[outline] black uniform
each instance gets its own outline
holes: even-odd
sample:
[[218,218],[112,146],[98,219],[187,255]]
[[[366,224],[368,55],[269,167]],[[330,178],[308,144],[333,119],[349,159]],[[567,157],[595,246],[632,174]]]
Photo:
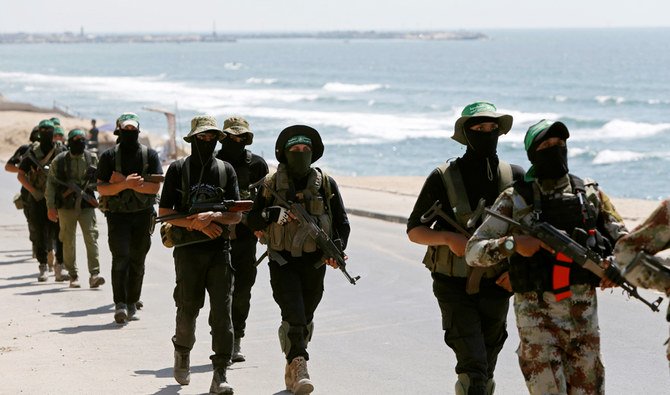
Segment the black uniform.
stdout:
[[[176,274],[176,284],[173,296],[177,307],[175,335],[172,340],[176,350],[182,353],[190,352],[195,342],[195,332],[196,318],[204,304],[205,289],[209,295],[210,305],[209,321],[212,337],[212,349],[215,353],[210,357],[215,368],[226,368],[232,355],[233,345],[233,329],[231,317],[231,303],[232,269],[230,261],[230,245],[225,225],[219,225],[225,228],[223,235],[216,239],[174,248],[173,254]],[[239,194],[235,172],[230,164],[224,162],[226,175],[223,196],[216,190],[221,188],[218,166],[214,160],[205,165],[205,172],[201,174],[202,166],[194,160],[189,163],[190,174],[188,178],[189,197],[184,200],[181,192],[183,179],[182,177],[183,161],[174,161],[168,169],[161,195],[159,207],[186,212],[194,199],[201,202],[226,200],[239,200]]]
[[[36,231],[29,218],[28,197],[31,194],[24,188],[26,187],[21,186],[20,193],[20,197],[22,201],[24,206],[23,211],[26,218],[28,224],[29,234],[29,238],[33,246],[33,252],[35,252],[34,244],[36,239],[35,233]],[[6,162],[15,166],[19,166],[21,162],[23,156],[30,148],[31,144],[24,144],[19,147],[14,153]]]
[[[234,272],[234,283],[232,299],[232,316],[235,338],[241,338],[245,336],[246,321],[250,309],[251,289],[254,285],[257,273],[257,269],[255,264],[257,239],[252,230],[246,225],[244,220],[234,226],[234,235],[231,239],[231,259]],[[267,164],[263,158],[244,149],[243,155],[235,160],[224,158],[223,152],[219,151],[215,157],[228,162],[234,167],[240,192],[241,199],[255,199],[257,190],[250,190],[249,185],[258,181],[267,175],[269,171]]]
[[[507,337],[506,324],[510,293],[495,283],[495,278],[482,278],[479,293],[470,295],[466,293],[466,277],[449,276],[441,273],[432,272],[433,290],[441,311],[445,342],[454,352],[457,358],[456,373],[463,373],[485,381],[493,376],[498,354],[501,350]],[[471,210],[475,210],[480,199],[484,198],[487,206],[491,206],[499,194],[499,181],[497,172],[488,173],[486,161],[468,152],[455,161],[461,173]],[[450,202],[441,174],[436,169],[428,177],[419,195],[407,224],[407,231],[419,226],[431,226],[420,221],[421,216],[438,200],[442,203],[442,209],[446,214],[455,219],[451,206],[455,202]],[[458,232],[455,228],[441,218],[437,218],[436,229]],[[512,164],[512,173],[515,180],[522,179],[525,171],[520,167]],[[491,168],[496,169],[498,165],[498,158],[489,158]],[[489,175],[493,175],[493,179],[489,181]]]
[[[309,357],[306,349],[308,338],[308,327],[312,322],[315,311],[323,295],[326,265],[314,269],[314,264],[322,260],[323,252],[318,249],[310,253],[304,253],[298,257],[292,256],[290,251],[277,251],[288,262],[282,266],[275,259],[270,259],[269,264],[273,296],[281,311],[282,320],[289,324],[288,335],[290,342],[290,349],[286,354],[286,361],[291,362],[294,358],[302,356],[308,361]],[[344,248],[347,243],[350,231],[350,227],[341,196],[334,180],[329,177],[332,196],[330,200],[330,206],[332,218],[333,239],[340,239]],[[247,220],[249,227],[254,230],[265,230],[270,223],[263,218],[262,213],[265,208],[274,205],[274,199],[265,197],[262,187]],[[306,189],[307,177],[299,180],[292,180],[296,191]],[[323,185],[319,191],[321,196],[326,197]],[[300,201],[294,196],[289,196],[289,200]]]
[[[146,206],[129,212],[112,209],[105,211],[108,227],[108,241],[110,250],[112,254],[112,283],[114,304],[133,304],[139,301],[140,297],[145,269],[145,259],[151,245],[151,231],[153,227],[155,212],[153,205],[153,197]],[[147,151],[147,167],[144,166],[140,145],[126,147],[119,145],[118,151],[121,156],[121,173],[125,176],[135,173],[140,174],[163,174],[162,168],[157,152],[149,147]],[[116,148],[112,147],[101,155],[98,165],[97,178],[104,182],[108,182],[116,168]]]
[[[53,222],[48,219],[46,202],[45,198],[37,200],[22,187],[22,193],[26,192],[26,216],[29,222],[29,232],[34,240],[32,240],[35,257],[41,265],[47,265],[48,250],[55,250],[55,256],[58,263],[63,263],[62,247],[62,243],[59,239],[59,226],[57,222]],[[34,162],[29,157],[24,157],[19,164],[19,169],[27,174],[34,172],[42,172]],[[54,143],[54,152],[50,159],[43,165],[48,165],[59,153],[67,150],[65,146],[59,143]],[[41,145],[35,149],[41,150]],[[46,181],[46,172],[43,177]],[[45,182],[42,192],[44,192]]]

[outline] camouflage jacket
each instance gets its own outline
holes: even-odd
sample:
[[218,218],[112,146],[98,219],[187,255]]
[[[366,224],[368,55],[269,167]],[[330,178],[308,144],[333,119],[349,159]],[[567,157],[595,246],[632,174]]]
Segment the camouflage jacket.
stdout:
[[[476,267],[489,267],[508,257],[500,247],[500,238],[511,235],[513,229],[506,223],[501,220],[489,216],[475,232],[466,247],[466,260],[468,265]],[[595,206],[602,229],[613,241],[628,233],[622,219],[606,194],[598,188],[596,183],[589,179],[584,179],[587,200]],[[523,222],[528,221],[533,214],[533,206],[529,203],[513,188],[508,188],[498,198],[491,209],[503,215]],[[540,188],[540,192],[545,195],[559,193],[565,195],[572,194],[572,189],[567,176],[557,182],[550,185],[535,181]]]
[[[644,251],[652,255],[666,249],[670,248],[670,199],[666,199],[654,210],[650,216],[629,234],[621,238],[617,243],[614,250],[617,265],[625,272],[627,268],[633,261],[638,251]],[[662,276],[655,275],[651,272],[646,272],[636,271],[637,275],[634,273],[627,274],[626,278],[633,283],[644,287],[659,290],[667,293],[668,286],[667,279]],[[664,265],[668,266],[668,261],[665,259]],[[628,278],[632,275],[637,278]]]

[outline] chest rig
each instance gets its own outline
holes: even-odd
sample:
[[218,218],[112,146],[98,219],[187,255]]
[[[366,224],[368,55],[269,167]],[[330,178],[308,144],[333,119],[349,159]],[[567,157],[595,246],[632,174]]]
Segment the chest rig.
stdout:
[[[65,183],[71,180],[79,186],[82,191],[94,197],[94,191],[91,184],[93,183],[88,176],[88,170],[93,164],[93,159],[89,151],[84,151],[82,155],[84,159],[85,167],[83,173],[80,168],[79,171],[75,173],[73,169],[73,160],[75,160],[69,152],[55,161],[60,161],[57,171],[57,178]],[[58,208],[73,209],[77,208],[77,197],[75,193],[67,193],[68,187],[59,183],[56,187],[56,205]],[[94,207],[87,201],[81,198],[80,204],[82,208],[89,208]]]
[[[297,191],[287,172],[285,164],[280,163],[277,171],[271,178],[266,188],[272,188],[287,201],[302,204],[308,213],[313,217],[320,228],[330,236],[332,236],[332,218],[329,201],[331,193],[327,175],[317,168],[312,168],[307,178],[307,183],[304,189]],[[267,228],[268,247],[276,251],[289,251],[291,256],[298,257],[305,253],[315,252],[317,248],[315,240],[309,235],[307,227],[301,226],[299,222],[294,220],[282,225],[272,222]],[[265,198],[274,200],[270,192],[266,190]],[[322,196],[321,190],[325,191]]]
[[[99,201],[99,207],[102,211],[106,211],[122,213],[128,213],[142,211],[152,207],[156,202],[156,194],[143,194],[131,189],[125,189],[117,194],[109,196],[100,196]],[[142,161],[142,167],[140,173],[142,177],[148,176],[148,148],[144,145],[140,145]],[[114,147],[115,167],[116,172],[122,174],[122,163],[121,154],[119,151],[119,143]]]
[[[535,182],[519,182],[515,184],[515,191],[527,202],[532,202],[532,212],[528,213],[528,208],[523,211],[532,217],[532,221],[546,222],[565,232],[576,241],[604,256],[612,252],[609,243],[597,229],[598,209],[587,197],[587,190],[583,180],[573,175],[569,175],[571,193],[559,192],[552,194],[543,194]],[[553,291],[558,301],[570,295],[570,285],[583,284],[597,285],[600,280],[596,275],[561,256],[555,256],[542,248],[533,257],[524,257],[515,253],[510,259],[510,278],[514,292],[536,292]]]

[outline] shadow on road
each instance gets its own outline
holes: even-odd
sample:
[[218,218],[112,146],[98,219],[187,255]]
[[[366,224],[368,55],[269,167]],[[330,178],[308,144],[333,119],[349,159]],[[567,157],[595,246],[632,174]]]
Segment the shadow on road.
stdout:
[[[21,293],[18,293],[18,295],[32,296],[39,295],[50,294],[62,292],[67,289],[70,289],[66,286],[64,287],[54,288],[50,288],[33,291]],[[45,285],[51,285],[55,283],[48,284],[50,283],[42,283]],[[68,284],[67,282],[63,282],[62,285]]]
[[[173,377],[173,367],[169,367],[158,370],[137,370],[133,373],[140,375],[151,375],[157,378],[169,378]],[[191,366],[191,373],[202,373],[211,372],[213,368],[210,364],[204,364],[206,365]],[[178,384],[177,387],[181,387]],[[162,391],[157,393],[163,393]],[[170,388],[171,386],[166,387]]]
[[[24,263],[28,261],[33,259],[31,255],[27,255],[19,259],[9,260],[4,260],[0,261],[0,265],[9,264],[20,263]],[[10,256],[8,256],[8,258],[13,258]]]
[[110,314],[113,310],[114,304],[110,304],[98,307],[84,310],[73,311],[63,312],[55,312],[51,314],[64,317],[81,317],[98,314]]
[[62,334],[69,334],[67,335],[77,334],[85,332],[89,332],[107,330],[117,330],[122,328],[126,325],[120,325],[114,322],[111,322],[107,324],[97,325],[82,325],[74,327],[68,327],[57,329],[50,330],[50,332],[56,332]]
[[31,287],[35,283],[32,281],[28,282],[20,283],[15,283],[3,285],[0,286],[0,290],[3,289],[19,288],[24,287]]
[[169,385],[165,387],[154,393],[154,395],[174,395],[179,394],[179,390],[181,389],[181,385],[176,384],[174,385]]
[[36,274],[34,274],[30,273],[32,274],[27,274],[16,276],[4,278],[2,280],[12,281],[19,280],[32,279],[36,279]]

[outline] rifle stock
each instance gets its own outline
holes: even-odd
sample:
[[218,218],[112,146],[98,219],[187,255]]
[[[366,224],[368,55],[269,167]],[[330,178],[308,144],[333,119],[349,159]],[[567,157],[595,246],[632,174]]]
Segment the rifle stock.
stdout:
[[512,219],[487,208],[486,212],[495,218],[503,221],[518,228],[525,233],[538,239],[551,248],[558,257],[562,255],[570,259],[569,260],[590,271],[600,278],[608,279],[622,288],[628,294],[644,303],[653,311],[659,311],[659,306],[663,299],[660,296],[655,302],[650,302],[643,298],[638,292],[636,287],[625,280],[617,268],[613,263],[608,265],[605,259],[601,257],[596,253],[583,246],[552,225],[546,222],[538,222],[534,224],[525,224]]
[[225,200],[220,202],[206,203],[194,203],[188,212],[184,213],[177,213],[161,216],[156,218],[155,222],[163,222],[175,219],[184,218],[197,213],[210,211],[219,212],[246,212],[252,209],[253,204],[253,200],[242,200],[238,201],[232,200]]

